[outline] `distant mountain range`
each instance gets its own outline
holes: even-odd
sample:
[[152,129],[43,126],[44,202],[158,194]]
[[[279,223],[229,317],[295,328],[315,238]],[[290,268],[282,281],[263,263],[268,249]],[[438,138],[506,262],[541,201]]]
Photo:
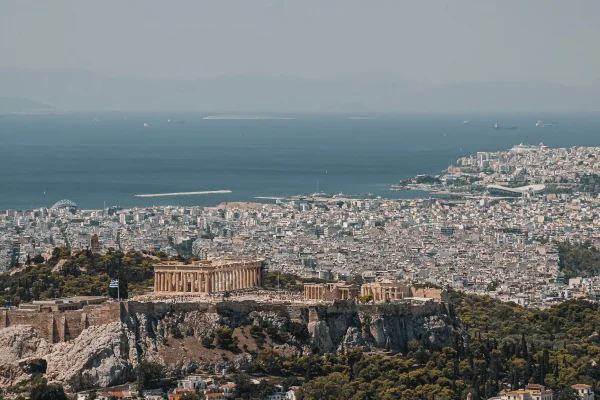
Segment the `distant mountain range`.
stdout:
[[[2,67],[0,71],[0,96],[16,99],[29,99],[67,111],[188,111],[223,112],[405,112],[600,112],[600,86],[585,88],[569,87],[547,82],[465,82],[436,87],[420,85],[405,81],[376,77],[367,77],[312,80],[308,79],[278,77],[238,76],[191,80],[153,80],[130,77],[111,77],[80,70],[32,70]],[[5,108],[24,109],[35,106],[13,100]]]
[[54,112],[59,110],[55,107],[41,102],[23,98],[7,97],[0,97],[0,114],[41,113]]

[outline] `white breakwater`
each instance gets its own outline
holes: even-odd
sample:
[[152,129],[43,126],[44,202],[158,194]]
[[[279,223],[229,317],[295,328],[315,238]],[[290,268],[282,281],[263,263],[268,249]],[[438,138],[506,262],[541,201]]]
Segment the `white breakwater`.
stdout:
[[230,190],[217,190],[213,191],[208,191],[186,192],[165,193],[153,194],[138,194],[134,196],[136,197],[153,197],[176,196],[198,195],[213,194],[223,194],[232,193],[232,191]]

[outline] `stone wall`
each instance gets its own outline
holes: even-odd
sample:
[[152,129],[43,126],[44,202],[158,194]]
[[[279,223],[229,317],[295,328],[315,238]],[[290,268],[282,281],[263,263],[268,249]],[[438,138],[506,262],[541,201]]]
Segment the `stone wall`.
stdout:
[[433,299],[437,301],[448,302],[448,295],[446,289],[442,290],[433,288],[418,288],[412,287],[411,290],[413,297],[417,297],[428,298]]
[[91,306],[85,306],[81,309],[77,310],[57,311],[50,311],[46,308],[39,311],[5,310],[0,310],[0,328],[4,328],[12,326],[27,325],[34,327],[41,337],[52,343],[67,341],[78,337],[82,331],[90,326],[102,325],[111,322],[120,320],[121,312],[119,309],[120,303],[104,303],[106,304]]

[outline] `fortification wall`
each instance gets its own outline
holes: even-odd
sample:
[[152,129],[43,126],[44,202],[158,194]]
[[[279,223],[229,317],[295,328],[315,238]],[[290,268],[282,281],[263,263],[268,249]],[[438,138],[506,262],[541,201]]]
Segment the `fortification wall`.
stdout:
[[46,310],[38,311],[6,310],[0,311],[0,328],[21,325],[28,325],[34,327],[41,337],[52,343],[71,340],[79,336],[83,330],[90,326],[106,324],[106,323],[119,320],[121,315],[118,303],[107,303],[102,305],[86,306],[79,310],[53,311]]
[[414,297],[418,297],[429,298],[439,301],[444,302],[448,302],[448,295],[446,290],[442,290],[433,288],[416,288],[412,287],[412,293]]
[[127,302],[85,306],[81,310],[54,311],[44,310],[40,311],[0,310],[0,328],[18,325],[29,325],[34,327],[40,336],[53,343],[75,339],[86,328],[120,320],[124,316],[134,314],[144,314],[159,319],[163,318],[167,313],[184,313],[196,311],[232,317],[246,315],[256,312],[276,313],[282,317],[305,323],[327,320],[333,318],[354,319],[359,315],[386,316],[419,316],[435,314],[441,310],[441,303],[429,302],[419,305],[413,305],[406,303],[388,303],[371,305],[361,304],[348,300],[319,305],[299,305],[258,303],[253,301],[231,302],[222,302],[215,304],[197,302],[183,303],[175,303]]

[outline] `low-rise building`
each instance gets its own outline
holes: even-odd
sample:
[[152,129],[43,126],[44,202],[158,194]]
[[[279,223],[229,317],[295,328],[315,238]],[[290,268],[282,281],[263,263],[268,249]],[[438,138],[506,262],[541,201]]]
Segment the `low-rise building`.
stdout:
[[579,400],[594,400],[594,393],[591,386],[586,384],[576,384],[570,387],[576,392],[577,399]]

